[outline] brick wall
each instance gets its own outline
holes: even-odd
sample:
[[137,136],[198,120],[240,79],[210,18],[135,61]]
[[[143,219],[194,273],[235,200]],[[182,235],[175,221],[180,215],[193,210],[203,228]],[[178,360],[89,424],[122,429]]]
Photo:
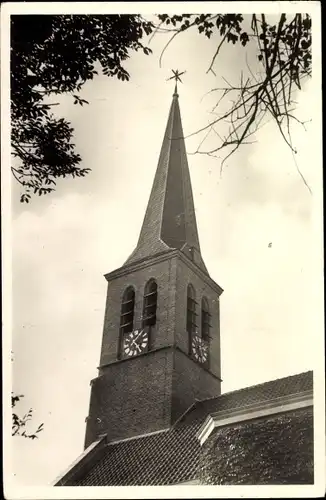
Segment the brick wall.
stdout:
[[100,434],[107,433],[109,440],[121,439],[166,428],[170,426],[171,402],[170,398],[172,381],[172,366],[173,354],[171,349],[164,349],[109,365],[103,375],[92,381],[90,405],[86,429],[85,447],[89,446]]
[[173,424],[190,406],[196,399],[200,400],[221,395],[221,384],[219,380],[215,378],[212,374],[205,370],[196,362],[183,353],[176,349],[174,359],[172,390],[172,401],[171,420]]

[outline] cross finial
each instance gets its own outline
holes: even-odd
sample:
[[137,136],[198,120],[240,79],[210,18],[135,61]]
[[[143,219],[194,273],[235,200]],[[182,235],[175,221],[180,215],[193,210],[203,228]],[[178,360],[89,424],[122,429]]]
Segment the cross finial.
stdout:
[[175,79],[175,88],[174,95],[177,95],[177,82],[180,81],[182,83],[180,76],[184,74],[186,71],[181,72],[180,73],[178,69],[174,70],[172,70],[173,75],[169,78],[166,81]]

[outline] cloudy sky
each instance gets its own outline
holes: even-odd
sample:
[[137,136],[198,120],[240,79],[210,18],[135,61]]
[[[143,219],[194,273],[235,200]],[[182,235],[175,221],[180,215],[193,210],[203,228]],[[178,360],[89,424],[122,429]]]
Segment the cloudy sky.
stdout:
[[[86,178],[59,181],[56,192],[45,197],[35,197],[29,205],[19,204],[19,187],[12,184],[13,348],[13,385],[16,392],[26,394],[20,410],[34,408],[33,426],[44,421],[44,430],[36,442],[16,437],[13,442],[13,472],[18,485],[47,485],[82,452],[90,391],[89,381],[97,375],[106,295],[106,282],[103,275],[122,265],[136,244],[155,172],[173,91],[173,84],[166,81],[172,68],[187,71],[178,92],[185,136],[210,122],[215,96],[203,97],[211,88],[223,84],[222,78],[238,83],[240,65],[246,66],[240,48],[230,48],[221,53],[215,66],[216,76],[206,74],[217,43],[187,32],[176,38],[164,55],[161,69],[157,60],[167,40],[163,35],[155,36],[151,42],[154,55],[133,54],[126,66],[132,77],[128,83],[100,76],[83,88],[81,97],[91,102],[87,107],[74,106],[71,98],[65,97],[56,111],[70,120],[75,130],[75,144],[83,159],[83,166],[93,170]],[[295,164],[291,153],[279,136],[273,123],[266,124],[256,136],[256,143],[242,147],[226,164],[220,175],[220,160],[202,155],[193,155],[202,137],[197,135],[186,141],[202,254],[211,276],[224,290],[221,300],[221,336],[223,392],[315,368],[321,351],[319,262],[321,247],[320,218],[320,139],[318,123],[307,123],[307,132],[297,126],[293,128],[293,139],[299,150]],[[320,101],[319,89],[312,80],[298,96],[298,116],[308,120],[317,115]],[[297,165],[313,191],[311,195],[298,173]],[[225,124],[219,124],[219,134],[225,132]],[[254,53],[247,56],[253,63]]]

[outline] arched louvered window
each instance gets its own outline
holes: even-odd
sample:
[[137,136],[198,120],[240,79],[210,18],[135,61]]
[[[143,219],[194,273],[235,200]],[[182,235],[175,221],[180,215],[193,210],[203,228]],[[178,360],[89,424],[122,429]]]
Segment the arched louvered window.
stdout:
[[187,331],[190,337],[190,341],[191,341],[191,337],[195,335],[196,334],[198,329],[197,320],[197,303],[195,299],[195,291],[192,285],[188,285],[187,292]]
[[120,332],[121,338],[125,334],[131,332],[133,329],[134,318],[135,300],[135,292],[132,287],[128,287],[125,291],[123,295],[121,308],[120,325]]
[[210,336],[210,330],[211,326],[210,321],[211,316],[209,312],[209,308],[207,299],[204,297],[202,298],[201,311],[201,334],[203,339],[207,342],[209,342]]
[[143,312],[143,327],[150,326],[154,326],[156,323],[157,298],[158,297],[157,286],[156,280],[151,280],[146,284],[144,293]]

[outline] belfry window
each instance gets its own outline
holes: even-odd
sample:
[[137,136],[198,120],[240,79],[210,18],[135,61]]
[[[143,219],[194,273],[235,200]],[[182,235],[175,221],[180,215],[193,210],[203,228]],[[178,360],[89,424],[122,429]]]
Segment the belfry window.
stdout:
[[201,333],[203,340],[207,341],[208,342],[210,338],[210,330],[211,326],[210,321],[211,316],[209,312],[209,308],[207,299],[204,297],[202,298],[201,311]]
[[121,308],[120,325],[120,334],[123,335],[132,331],[133,329],[134,318],[135,300],[135,293],[133,288],[131,286],[124,291]]
[[191,337],[196,334],[198,329],[197,320],[197,303],[195,299],[195,293],[194,289],[192,285],[188,285],[187,294],[187,331]]
[[158,297],[157,288],[157,284],[154,280],[150,280],[145,287],[144,295],[143,312],[143,327],[150,326],[154,326],[156,323],[157,298]]

